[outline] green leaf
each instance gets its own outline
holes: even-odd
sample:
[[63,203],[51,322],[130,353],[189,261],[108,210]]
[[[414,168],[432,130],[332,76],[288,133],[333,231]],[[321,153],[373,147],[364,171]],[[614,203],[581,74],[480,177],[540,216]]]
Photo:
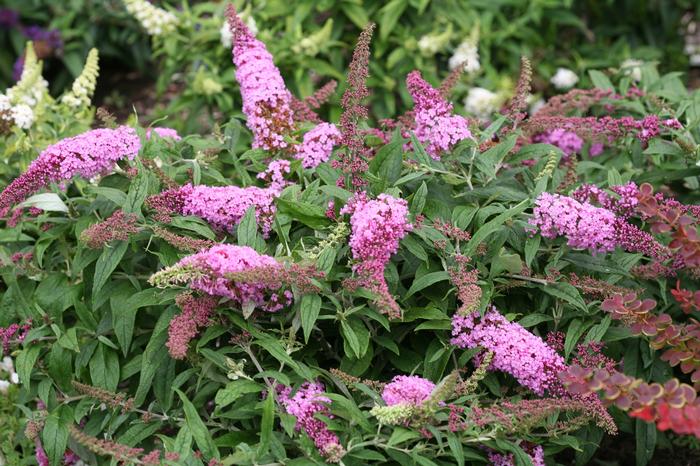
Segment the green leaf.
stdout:
[[205,460],[209,460],[213,458],[219,458],[219,454],[218,449],[211,436],[206,426],[200,417],[195,406],[191,403],[183,392],[178,389],[175,389],[183,404],[183,411],[184,409],[186,423],[192,435],[197,446],[204,456]]
[[432,272],[424,275],[414,280],[410,288],[404,297],[407,298],[411,296],[417,292],[422,290],[438,282],[443,281],[449,280],[449,274],[444,271],[440,271],[436,272]]
[[30,377],[33,369],[39,356],[42,346],[38,345],[33,345],[22,350],[16,360],[16,370],[21,383],[28,388],[30,385]]
[[341,330],[344,340],[347,344],[356,358],[359,359],[363,357],[367,350],[369,343],[370,334],[362,320],[351,317],[341,321]]
[[277,198],[276,201],[279,207],[279,212],[288,214],[294,219],[314,229],[321,229],[326,227],[330,221],[325,214],[325,209],[319,206],[299,201],[290,200],[283,198]]
[[69,436],[69,427],[72,415],[72,410],[67,406],[62,406],[48,416],[47,415],[42,433],[42,444],[52,466],[58,466],[63,464],[63,459]]
[[657,430],[654,423],[648,423],[642,420],[638,419],[635,422],[635,428],[636,450],[635,449],[636,466],[646,466],[653,456],[657,440]]
[[271,439],[275,416],[274,403],[274,392],[269,391],[263,405],[263,410],[260,431],[260,440],[257,452],[258,456],[262,456],[266,454],[269,448]]
[[382,8],[382,13],[380,21],[379,19],[380,33],[380,40],[385,41],[394,30],[399,18],[405,10],[408,5],[407,0],[392,0]]
[[58,195],[54,193],[42,193],[30,197],[17,206],[23,208],[35,207],[45,211],[68,212],[69,209]]
[[547,293],[553,296],[563,300],[577,308],[587,313],[587,307],[578,290],[572,285],[568,283],[560,282],[558,283],[550,283],[543,286],[543,290]]
[[240,222],[237,228],[237,241],[239,245],[251,247],[255,249],[258,241],[257,227],[257,223],[255,215],[255,207],[251,206],[247,210]]
[[133,180],[129,189],[123,209],[125,213],[138,213],[140,216],[141,209],[149,190],[149,171],[142,168],[139,171],[137,176]]
[[579,319],[574,319],[569,325],[566,331],[566,335],[565,339],[564,348],[565,357],[569,358],[568,357],[571,353],[581,337],[590,324],[586,323]]
[[433,163],[432,158],[428,155],[423,146],[418,140],[414,133],[412,131],[410,134],[411,141],[411,145],[414,151],[414,153],[419,162],[424,165],[430,167]]
[[222,408],[234,402],[241,396],[245,394],[261,392],[262,388],[260,385],[252,381],[244,379],[238,379],[240,380],[233,381],[229,383],[223,388],[218,391],[215,397],[215,402],[218,407]]
[[100,344],[97,348],[89,362],[90,375],[93,385],[113,392],[116,391],[119,379],[120,369],[118,357],[114,351]]
[[460,441],[454,433],[450,432],[447,437],[449,447],[456,462],[458,466],[464,466],[465,462],[464,450],[462,445]]
[[307,294],[302,297],[300,304],[301,323],[304,335],[305,342],[308,343],[309,337],[320,312],[322,301],[320,296],[316,294]]
[[503,212],[479,228],[468,243],[463,254],[469,257],[474,255],[477,247],[481,243],[489,236],[500,229],[503,224],[508,220],[524,211],[529,206],[529,200],[524,200],[505,212]]
[[159,294],[163,292],[155,288],[149,288],[138,292],[130,296],[125,301],[124,296],[113,296],[110,300],[110,305],[112,312],[112,320],[115,334],[125,357],[128,353],[133,336],[135,319],[138,309],[142,307],[154,305],[159,303],[160,299]]
[[376,175],[387,183],[392,184],[398,179],[401,173],[403,157],[403,151],[402,147],[404,142],[402,138],[396,138],[379,149],[376,154],[371,160],[369,164],[370,172]]
[[134,397],[136,406],[140,406],[143,402],[152,385],[154,377],[158,367],[166,362],[170,357],[167,351],[164,350],[166,341],[168,337],[167,329],[168,325],[174,314],[174,308],[170,308],[169,310],[161,315],[152,332],[151,337],[143,353],[142,364],[141,368],[138,388]]
[[126,252],[128,245],[128,241],[118,241],[118,242],[110,246],[105,247],[102,252],[96,263],[92,291],[92,298],[94,304],[96,302],[99,293],[109,278],[112,273],[116,268]]
[[588,70],[589,76],[593,84],[597,88],[607,90],[614,90],[614,86],[610,80],[606,75],[599,71],[595,70]]
[[528,268],[530,267],[534,258],[535,258],[540,245],[541,239],[541,235],[535,235],[530,237],[526,240],[524,254],[525,252],[525,263]]
[[413,196],[410,209],[413,214],[416,215],[421,214],[426,203],[428,193],[428,189],[426,183],[422,182],[420,187],[416,191]]

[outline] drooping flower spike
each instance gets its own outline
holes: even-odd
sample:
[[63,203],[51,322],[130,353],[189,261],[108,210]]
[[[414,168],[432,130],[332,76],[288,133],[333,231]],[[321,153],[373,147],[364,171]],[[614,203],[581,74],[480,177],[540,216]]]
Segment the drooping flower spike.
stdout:
[[[4,216],[15,205],[23,201],[31,195],[53,183],[66,182],[77,176],[88,178],[109,172],[119,160],[134,158],[140,149],[141,143],[135,129],[127,126],[121,126],[114,129],[97,129],[64,139],[48,147],[31,163],[26,172],[10,183],[0,195],[0,215]],[[169,129],[153,128],[158,133],[167,136],[171,134]]]

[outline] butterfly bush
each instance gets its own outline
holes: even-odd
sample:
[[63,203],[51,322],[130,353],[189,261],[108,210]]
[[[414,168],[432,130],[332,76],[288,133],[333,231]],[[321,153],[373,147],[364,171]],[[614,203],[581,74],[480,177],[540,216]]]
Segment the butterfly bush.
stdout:
[[304,432],[310,437],[321,454],[328,462],[339,463],[345,452],[336,434],[330,431],[324,422],[315,416],[319,414],[332,417],[327,407],[332,401],[324,393],[324,385],[318,382],[306,382],[292,394],[292,387],[277,386],[278,399],[287,413],[296,417],[295,430]]
[[253,134],[253,147],[271,150],[286,149],[289,145],[285,138],[292,130],[294,126],[293,113],[291,108],[292,96],[286,87],[278,68],[274,65],[273,58],[261,41],[257,40],[246,24],[234,13],[229,13],[229,23],[233,36],[233,61],[236,66],[236,78],[239,84],[243,101],[243,110],[247,117],[247,125]]
[[460,348],[481,348],[494,353],[490,368],[508,373],[515,377],[521,385],[529,388],[538,395],[542,395],[546,392],[559,390],[560,385],[557,374],[567,368],[564,359],[560,356],[540,338],[534,335],[516,323],[509,322],[495,309],[491,309],[482,316],[476,311],[468,315],[455,314],[452,320],[452,344]]
[[301,160],[303,167],[309,169],[314,168],[320,164],[328,161],[331,155],[333,148],[340,140],[341,134],[335,125],[328,123],[321,123],[304,134],[302,143],[295,147],[295,158]]
[[[31,163],[26,171],[6,187],[0,195],[0,215],[6,214],[11,207],[21,202],[31,195],[53,183],[66,182],[77,176],[88,179],[94,176],[107,173],[114,168],[117,161],[125,159],[132,160],[139,151],[141,146],[140,140],[134,128],[123,126],[113,129],[95,129],[76,136],[64,139],[48,147]],[[156,132],[161,131],[155,127]]]
[[392,255],[398,250],[399,242],[413,227],[408,218],[408,207],[405,200],[396,198],[387,194],[380,194],[375,200],[370,200],[364,193],[360,192],[353,197],[340,212],[344,214],[350,214],[351,234],[349,242],[353,257],[356,262],[353,266],[353,270],[358,274],[361,286],[366,286],[379,295],[380,299],[384,302],[385,310],[389,315],[396,316],[399,312],[398,307],[390,296],[384,276],[384,270]]
[[253,282],[237,282],[229,277],[233,274],[262,268],[274,274],[275,269],[282,267],[273,257],[258,253],[251,247],[220,244],[209,249],[186,257],[174,265],[154,274],[149,280],[154,284],[162,287],[180,283],[185,283],[192,289],[209,295],[228,298],[234,303],[241,306],[252,306],[268,312],[275,312],[290,304],[292,300],[292,293],[288,290],[277,293],[280,283],[272,289],[269,283]]
[[429,380],[418,376],[396,376],[384,388],[381,395],[385,403],[389,406],[404,404],[413,405],[419,405],[428,399],[435,388],[435,384]]
[[472,136],[468,128],[468,121],[460,115],[452,115],[453,107],[441,96],[439,91],[431,87],[421,76],[420,71],[413,71],[408,76],[406,82],[408,90],[414,101],[415,135],[420,142],[425,145],[426,152],[438,161],[441,153],[449,150],[457,143]]
[[278,194],[278,190],[271,188],[248,187],[242,188],[235,186],[209,186],[188,184],[177,188],[170,189],[150,197],[147,201],[148,205],[157,211],[162,219],[169,214],[194,215],[201,218],[217,229],[233,233],[249,208],[254,207],[256,219],[264,235],[268,235],[271,230],[276,209],[273,201]]

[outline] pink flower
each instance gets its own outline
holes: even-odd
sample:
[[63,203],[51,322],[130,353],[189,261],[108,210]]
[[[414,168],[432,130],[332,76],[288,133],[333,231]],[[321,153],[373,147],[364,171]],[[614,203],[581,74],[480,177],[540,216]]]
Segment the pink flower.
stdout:
[[159,137],[164,138],[169,138],[177,141],[181,140],[181,138],[175,129],[159,127],[152,128],[146,128],[146,139],[150,139],[152,131],[159,135]]
[[613,251],[618,243],[616,229],[617,219],[613,212],[603,208],[595,207],[586,201],[582,203],[570,197],[544,192],[535,200],[536,206],[533,211],[533,217],[529,220],[529,224],[539,229],[541,235],[549,239],[564,235],[568,241],[568,245],[575,248],[589,249],[593,253]]
[[217,300],[209,296],[205,296],[200,298],[196,298],[188,294],[178,296],[177,302],[182,310],[180,314],[176,316],[170,321],[168,331],[168,339],[166,346],[172,358],[177,359],[184,359],[186,355],[189,342],[197,335],[198,329],[209,325],[212,313],[217,304]]
[[[527,455],[529,456],[533,466],[545,466],[543,446],[537,445],[525,445],[524,449]],[[500,454],[493,451],[491,451],[487,454],[492,466],[513,466],[515,463],[513,454]]]
[[266,180],[269,182],[269,189],[273,191],[278,196],[284,188],[290,183],[285,180],[284,175],[290,173],[291,170],[290,161],[281,159],[283,160],[274,160],[269,163],[268,167],[265,171],[258,174],[256,178]]
[[429,398],[435,387],[434,383],[428,380],[418,376],[406,376],[400,375],[393,378],[392,381],[385,386],[382,393],[382,397],[386,404],[390,406],[401,404],[407,404],[415,406],[420,405]]
[[400,240],[411,230],[412,226],[408,219],[408,208],[405,200],[395,198],[386,194],[381,194],[374,200],[369,200],[364,192],[359,192],[353,196],[347,204],[341,209],[340,214],[351,213],[351,234],[349,243],[356,263],[352,269],[360,276],[353,284],[347,281],[343,284],[349,289],[364,286],[376,295],[380,310],[396,318],[400,313],[398,305],[390,295],[384,276],[384,270],[392,255],[397,252]]
[[277,389],[279,401],[287,413],[295,416],[297,420],[295,426],[295,431],[303,431],[311,438],[321,454],[332,462],[338,462],[345,452],[337,436],[327,428],[326,424],[315,415],[319,414],[331,418],[330,410],[327,405],[332,401],[324,395],[324,386],[319,382],[306,382],[292,395],[292,388],[278,385]]
[[168,190],[149,198],[147,204],[158,212],[161,217],[166,214],[192,215],[204,219],[215,228],[233,233],[247,211],[250,207],[254,207],[257,222],[266,237],[270,232],[276,211],[274,200],[278,193],[275,189],[269,188],[225,186],[213,187],[200,185],[194,186],[188,185]]
[[269,312],[274,312],[290,304],[293,297],[291,292],[287,290],[281,291],[282,283],[273,276],[267,276],[258,280],[236,280],[232,276],[262,269],[268,275],[274,275],[282,266],[273,257],[260,254],[250,247],[220,244],[209,249],[186,257],[173,266],[160,271],[151,277],[151,282],[159,287],[175,283],[188,283],[190,288],[214,296],[225,297],[244,308],[259,308]]
[[302,166],[307,169],[314,168],[320,164],[328,161],[332,152],[333,148],[340,140],[341,134],[335,125],[328,123],[321,123],[303,135],[303,142],[295,147],[295,158],[302,160]]
[[284,137],[291,132],[294,126],[293,113],[291,106],[292,98],[278,69],[274,64],[272,55],[268,52],[264,44],[256,38],[231,7],[227,12],[229,26],[233,35],[233,61],[236,66],[236,78],[239,83],[243,104],[243,111],[247,117],[247,125],[253,134],[253,147],[274,150],[284,149],[289,146]]
[[583,146],[584,141],[574,132],[559,128],[539,134],[533,138],[533,141],[537,142],[550,144],[560,148],[567,157],[580,152]]
[[[140,140],[134,128],[123,126],[112,129],[95,129],[76,136],[67,138],[47,147],[30,165],[25,173],[14,180],[0,195],[0,216],[5,216],[10,208],[51,183],[68,181],[75,176],[88,178],[109,172],[120,159],[133,159],[140,150]],[[168,129],[154,128],[155,131],[173,131]]]
[[558,391],[560,387],[557,374],[566,368],[564,359],[560,356],[539,337],[529,332],[519,324],[507,321],[495,308],[491,308],[482,318],[478,310],[466,316],[455,314],[452,320],[452,344],[461,348],[471,348],[482,347],[494,355],[489,369],[503,371],[515,377],[521,385],[529,388],[539,395],[543,395],[547,391]]
[[453,106],[440,95],[440,91],[435,89],[422,78],[419,71],[412,71],[407,77],[406,81],[409,92],[413,98],[415,103],[414,113],[415,117],[415,126],[414,130],[416,137],[425,147],[427,153],[431,155],[434,159],[439,160],[441,154],[462,140],[473,137],[468,128],[468,122],[464,117],[457,115],[452,115]]

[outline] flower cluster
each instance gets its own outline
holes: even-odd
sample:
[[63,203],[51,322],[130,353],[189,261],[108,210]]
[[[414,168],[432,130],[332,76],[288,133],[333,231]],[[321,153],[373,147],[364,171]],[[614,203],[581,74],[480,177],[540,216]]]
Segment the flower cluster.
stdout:
[[259,308],[273,313],[291,303],[293,294],[288,290],[279,291],[283,283],[277,282],[273,287],[271,283],[238,281],[230,279],[230,275],[262,267],[272,270],[283,267],[272,257],[260,254],[250,247],[222,244],[186,257],[173,266],[166,268],[155,274],[149,280],[152,284],[162,287],[180,283],[187,283],[191,289],[215,296],[225,297],[242,307],[244,311]]
[[4,132],[10,127],[14,126],[25,130],[31,127],[36,118],[36,114],[41,104],[48,98],[48,83],[42,78],[42,64],[37,58],[32,42],[27,42],[20,79],[13,87],[7,90],[4,94],[0,94],[0,131]]
[[110,217],[103,221],[92,225],[81,232],[80,239],[87,243],[88,247],[95,249],[100,249],[113,240],[127,240],[131,234],[137,233],[139,229],[136,224],[137,216],[132,213],[126,214],[121,209],[114,212]]
[[583,141],[576,133],[559,128],[536,135],[533,137],[533,141],[537,142],[550,144],[560,148],[564,154],[568,157],[580,152],[583,146]]
[[182,312],[170,321],[168,329],[168,338],[166,345],[172,358],[177,359],[184,359],[186,355],[189,342],[196,336],[199,329],[209,325],[213,311],[217,305],[217,300],[209,296],[195,297],[190,294],[179,295],[176,301]]
[[200,185],[194,186],[188,184],[182,187],[170,189],[148,198],[147,205],[158,212],[158,219],[165,220],[167,215],[171,214],[192,215],[204,219],[214,227],[221,230],[233,233],[249,208],[254,207],[257,222],[265,236],[271,231],[275,210],[274,200],[278,193],[275,189],[270,188],[225,186],[216,187]]
[[564,90],[572,88],[579,80],[578,76],[572,70],[565,68],[557,68],[555,75],[549,80],[554,86],[555,88]]
[[341,134],[335,125],[328,123],[321,123],[303,135],[303,142],[295,147],[295,158],[300,159],[303,167],[308,169],[313,168],[324,162],[328,161],[332,152],[333,148],[340,140]]
[[479,87],[475,87],[470,89],[464,102],[464,106],[467,112],[474,115],[478,118],[485,119],[495,112],[502,103],[502,97],[495,93],[484,88]]
[[21,325],[14,323],[6,327],[0,327],[0,340],[2,347],[3,354],[9,354],[10,344],[13,339],[20,344],[23,341],[31,327],[31,321]]
[[19,377],[14,368],[13,360],[10,356],[5,356],[0,362],[0,393],[6,394],[11,384],[19,384]]
[[[544,459],[544,452],[542,446],[538,445],[526,445],[524,451],[528,455],[533,466],[546,466]],[[512,453],[508,454],[502,454],[491,451],[487,454],[492,466],[511,466],[515,464],[514,456]]]
[[[67,138],[47,147],[29,166],[26,172],[11,182],[0,195],[0,215],[5,215],[12,206],[24,200],[30,195],[52,183],[68,181],[75,176],[86,178],[105,173],[114,167],[116,162],[125,158],[133,159],[140,149],[140,140],[134,129],[126,126],[121,126],[114,129],[97,129],[88,131],[79,135]],[[160,128],[154,128],[157,133]]]
[[498,370],[511,374],[524,386],[541,395],[548,391],[557,391],[560,385],[556,375],[566,368],[564,360],[540,338],[529,332],[517,323],[508,322],[494,307],[482,317],[478,311],[466,316],[455,314],[452,321],[452,344],[461,348],[472,348],[481,347],[494,354],[490,369]]
[[536,200],[536,206],[533,211],[533,216],[528,223],[538,229],[545,238],[554,238],[558,236],[565,236],[568,241],[568,245],[572,247],[589,249],[594,253],[613,251],[618,243],[616,228],[617,219],[613,212],[606,209],[596,207],[586,202],[582,203],[570,197],[544,192]]
[[470,38],[460,43],[454,51],[448,62],[449,70],[453,70],[461,66],[464,72],[471,74],[479,71],[480,65],[478,49],[478,44],[472,39]]
[[394,377],[391,382],[384,386],[381,396],[387,406],[406,404],[415,406],[420,404],[429,399],[435,387],[434,383],[428,380],[418,376],[408,376],[400,375]]
[[441,96],[439,91],[435,89],[422,78],[419,71],[412,71],[407,77],[406,83],[409,91],[414,101],[415,134],[417,139],[426,146],[426,151],[435,159],[439,159],[441,153],[447,151],[461,140],[473,137],[468,128],[468,122],[464,117],[457,115],[452,115],[452,105]]
[[[396,198],[386,194],[380,194],[377,199],[371,200],[363,193],[357,193],[341,211],[341,215],[350,213],[351,234],[349,242],[353,257],[357,262],[352,268],[359,275],[363,285],[368,284],[391,302],[384,276],[384,270],[392,255],[397,252],[400,240],[411,230],[412,226],[408,219],[408,206],[405,200]],[[389,314],[394,315],[398,314],[398,306],[389,309]]]
[[267,169],[257,175],[257,178],[267,181],[270,190],[278,196],[289,183],[285,179],[285,174],[289,174],[291,171],[291,163],[287,160],[282,159],[278,160],[274,160],[269,163]]
[[164,36],[174,31],[178,23],[178,18],[174,14],[156,6],[145,0],[124,0],[125,7],[130,14],[135,17],[148,34],[154,36]]
[[304,431],[312,439],[320,454],[328,461],[334,463],[340,462],[345,452],[336,434],[330,431],[324,422],[316,417],[319,414],[332,419],[328,406],[330,399],[324,395],[324,386],[319,382],[305,382],[292,396],[292,387],[277,385],[277,395],[279,401],[287,413],[296,417],[295,431]]
[[62,96],[61,101],[70,107],[75,108],[85,107],[89,105],[91,101],[91,97],[94,92],[99,71],[98,62],[99,58],[97,49],[93,48],[89,53],[83,70],[73,83],[70,91]]
[[243,102],[243,110],[247,117],[247,125],[253,134],[253,147],[271,150],[285,149],[290,144],[284,139],[294,128],[293,113],[291,107],[292,96],[286,87],[280,72],[274,64],[272,56],[261,41],[257,40],[251,31],[236,13],[234,7],[230,5],[227,11],[228,20],[233,36],[233,61],[236,66],[236,78],[239,83]]

